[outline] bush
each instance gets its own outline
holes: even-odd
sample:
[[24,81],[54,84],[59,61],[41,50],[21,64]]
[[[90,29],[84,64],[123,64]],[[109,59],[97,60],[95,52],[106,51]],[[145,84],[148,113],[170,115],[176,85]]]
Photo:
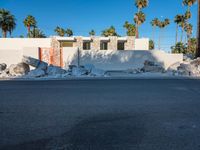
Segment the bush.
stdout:
[[149,43],[149,50],[153,50],[155,47],[154,41],[152,40],[150,40]]

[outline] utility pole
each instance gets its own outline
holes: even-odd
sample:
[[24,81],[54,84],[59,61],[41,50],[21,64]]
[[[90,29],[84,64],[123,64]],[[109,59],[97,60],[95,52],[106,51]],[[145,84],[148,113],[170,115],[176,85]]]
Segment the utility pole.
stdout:
[[200,57],[200,0],[198,0],[198,18],[197,31],[197,46],[196,53],[196,57]]

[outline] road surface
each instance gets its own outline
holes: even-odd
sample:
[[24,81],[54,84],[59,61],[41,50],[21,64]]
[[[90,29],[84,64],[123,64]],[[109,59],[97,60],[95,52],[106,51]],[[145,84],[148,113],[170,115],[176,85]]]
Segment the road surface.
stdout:
[[57,81],[0,81],[0,150],[200,150],[200,80],[176,80],[170,79],[162,80],[153,79],[145,80],[139,79],[137,80],[91,80]]

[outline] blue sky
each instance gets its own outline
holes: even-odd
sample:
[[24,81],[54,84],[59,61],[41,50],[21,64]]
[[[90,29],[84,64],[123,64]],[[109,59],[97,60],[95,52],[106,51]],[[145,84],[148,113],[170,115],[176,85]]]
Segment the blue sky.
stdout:
[[[54,30],[57,25],[66,28],[72,28],[76,36],[77,35],[82,35],[87,36],[89,31],[93,28],[97,34],[100,34],[102,30],[112,25],[114,25],[120,35],[125,35],[126,31],[123,27],[124,22],[127,20],[133,23],[133,15],[137,10],[134,5],[134,0],[0,0],[0,8],[4,8],[10,10],[14,14],[17,19],[17,27],[13,34],[15,36],[26,35],[26,29],[23,24],[23,19],[29,14],[33,15],[37,19],[39,28],[47,35],[55,35]],[[182,6],[182,0],[149,0],[149,7],[144,9],[147,16],[147,20],[140,28],[140,37],[152,37],[152,30],[150,22],[153,18],[157,17],[161,19],[168,18],[171,20],[171,25],[163,31],[162,48],[168,50],[170,46],[175,42],[175,24],[173,23],[173,19],[176,14],[185,12],[186,8]],[[190,22],[194,25],[194,35],[196,34],[197,6],[196,3],[192,8],[193,17]],[[158,32],[157,30],[155,42],[158,37]]]

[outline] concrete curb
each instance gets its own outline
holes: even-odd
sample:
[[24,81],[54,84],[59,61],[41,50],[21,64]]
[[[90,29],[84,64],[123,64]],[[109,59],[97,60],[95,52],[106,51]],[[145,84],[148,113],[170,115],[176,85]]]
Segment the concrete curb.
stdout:
[[56,80],[54,81],[71,80],[149,80],[153,79],[158,80],[173,80],[171,79],[178,80],[200,80],[200,77],[182,77],[178,76],[180,77],[172,76],[148,76],[150,77],[144,76],[135,76],[133,77],[75,77],[59,78],[8,78],[0,79],[0,81],[52,81]]

